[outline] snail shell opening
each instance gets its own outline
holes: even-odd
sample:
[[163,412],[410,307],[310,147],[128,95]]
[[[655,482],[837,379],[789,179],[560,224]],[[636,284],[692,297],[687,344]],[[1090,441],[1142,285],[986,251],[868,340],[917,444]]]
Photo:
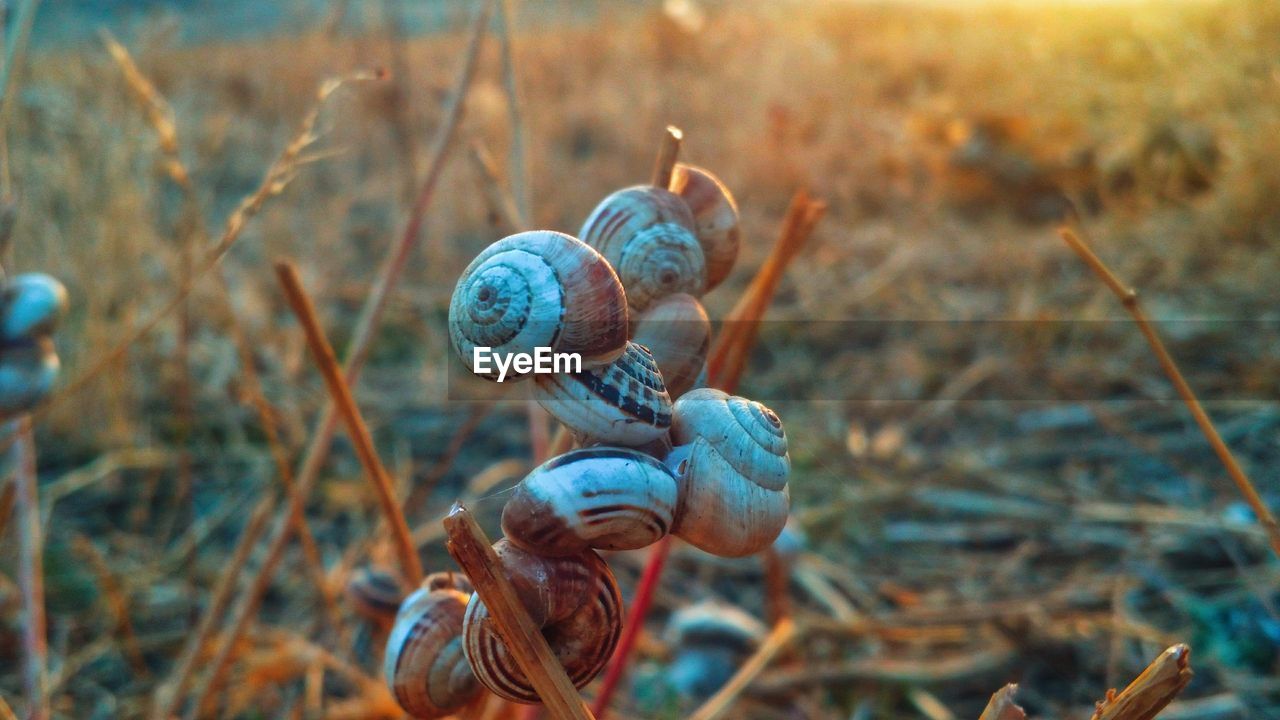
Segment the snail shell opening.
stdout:
[[502,514],[502,529],[512,543],[542,556],[560,556],[578,554],[589,548],[604,550],[628,550],[646,547],[665,536],[673,524],[678,498],[676,480],[661,462],[641,452],[621,448],[595,447],[573,451],[552,459],[535,469],[517,485]]
[[533,398],[553,416],[585,440],[635,447],[643,446],[658,439],[666,433],[672,422],[672,402],[653,357],[644,346],[629,342],[623,355],[607,366],[566,374],[546,374],[535,376]]
[[[473,370],[475,347],[490,347],[495,354],[531,353],[543,346],[557,352],[580,353],[584,366],[602,365],[616,359],[625,349],[628,327],[627,301],[620,280],[609,263],[597,252],[569,235],[548,231],[531,231],[508,236],[483,250],[464,271],[454,291],[449,307],[449,326],[452,345],[465,365]],[[522,375],[508,372],[508,378],[517,379]],[[497,379],[496,371],[485,377]]]

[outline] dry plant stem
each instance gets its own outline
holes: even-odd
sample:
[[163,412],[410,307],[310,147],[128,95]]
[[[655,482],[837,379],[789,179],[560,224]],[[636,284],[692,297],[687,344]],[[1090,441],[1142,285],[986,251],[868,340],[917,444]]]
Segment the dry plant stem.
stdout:
[[16,481],[12,479],[7,479],[0,491],[0,539],[3,539],[7,525],[13,510],[16,499]]
[[163,720],[172,716],[181,700],[196,664],[196,660],[202,656],[209,639],[230,603],[242,570],[276,505],[275,495],[267,494],[258,504],[244,528],[240,538],[211,595],[211,599],[195,631],[188,639],[168,680],[155,691],[151,714],[152,720]]
[[1120,281],[1104,262],[1081,237],[1068,228],[1059,230],[1063,239],[1118,298],[1135,321],[1162,368],[1239,491],[1251,508],[1269,537],[1273,552],[1280,558],[1280,525],[1257,491],[1254,485],[1219,434],[1215,426],[1159,337],[1139,301],[1137,292]]
[[678,157],[683,137],[682,131],[677,127],[669,125],[665,129],[656,159],[652,176],[652,185],[664,189],[669,188],[672,176]]
[[[146,75],[139,69],[126,48],[104,30],[103,38],[109,52],[119,67],[128,85],[146,112],[149,123],[157,136],[165,163],[166,176],[181,190],[184,202],[184,214],[189,225],[191,239],[208,236],[201,220],[203,214],[187,169],[181,158],[177,126],[171,106]],[[297,492],[286,452],[280,440],[272,411],[263,394],[255,366],[251,346],[232,302],[226,278],[221,270],[214,274],[226,308],[229,326],[242,366],[247,394],[257,413],[282,484],[290,498]],[[332,623],[336,626],[340,618],[334,595],[328,587],[320,554],[309,525],[303,516],[293,530],[299,537],[307,567],[320,593]],[[183,283],[190,282],[189,265]]]
[[1092,720],[1152,720],[1167,706],[1171,703],[1190,681],[1193,674],[1189,664],[1190,650],[1186,644],[1179,644],[1168,648],[1149,665],[1127,688],[1117,694],[1114,690],[1108,691],[1106,698],[1097,704]]
[[[398,282],[410,252],[415,244],[462,115],[466,93],[474,76],[483,34],[488,21],[491,0],[480,0],[467,51],[443,123],[438,131],[426,177],[403,233],[391,248],[365,302],[345,355],[345,380],[349,387],[355,384],[390,295]],[[303,514],[303,505],[323,466],[337,425],[337,414],[333,402],[325,404],[297,475],[297,494],[289,499],[285,517],[273,527],[272,539],[264,558],[232,621],[230,629],[193,706],[192,716],[204,705],[210,692],[218,686],[238,640],[247,628],[287,546],[289,530]]]
[[498,0],[497,25],[504,90],[506,94],[511,135],[511,144],[509,152],[509,162],[512,190],[515,205],[521,217],[530,220],[532,211],[527,169],[527,163],[524,127],[512,38],[512,25],[514,21],[513,0]]
[[378,455],[371,435],[363,419],[349,387],[343,378],[340,365],[319,321],[314,305],[302,284],[296,268],[290,261],[276,262],[275,270],[290,306],[305,332],[307,342],[317,366],[324,379],[332,401],[337,407],[346,425],[361,463],[374,490],[384,517],[391,531],[401,567],[402,575],[414,588],[421,583],[424,573],[396,495],[393,481]]
[[18,720],[17,717],[2,695],[0,695],[0,720]]
[[117,578],[102,554],[90,539],[81,535],[76,535],[73,541],[73,545],[79,555],[85,560],[96,577],[105,597],[108,606],[115,617],[116,631],[120,634],[121,642],[124,652],[137,675],[145,678],[149,673],[130,619],[128,602]]
[[189,297],[197,281],[216,267],[241,234],[248,221],[258,213],[267,200],[282,193],[305,160],[301,154],[318,139],[315,128],[320,112],[328,98],[347,82],[375,79],[378,74],[356,73],[327,80],[320,85],[315,104],[303,120],[298,133],[268,169],[259,187],[242,201],[227,219],[221,237],[215,245],[206,250],[199,264],[194,267],[189,282],[178,288],[169,300],[77,377],[70,381],[34,413],[38,416],[43,416],[90,384],[106,370],[125,358],[130,347],[148,334]]
[[23,679],[27,702],[26,719],[31,720],[45,720],[50,717],[48,692],[46,622],[44,609],[43,544],[40,519],[34,437],[30,416],[23,416],[9,422],[10,431],[16,438],[9,451],[17,485],[17,504],[19,544],[19,564],[18,571],[24,611],[22,634],[24,665]]
[[734,702],[759,674],[765,669],[775,656],[792,641],[796,633],[795,623],[789,618],[783,618],[773,628],[769,635],[756,651],[741,667],[727,683],[690,716],[688,720],[715,720],[725,716],[732,708]]
[[[804,191],[798,191],[793,199],[781,234],[771,253],[734,309],[708,359],[711,385],[730,393],[734,392],[755,339],[759,321],[765,313],[785,269],[798,253],[825,210],[825,203],[810,199]],[[630,606],[619,642],[612,658],[593,706],[596,714],[603,714],[608,707],[626,669],[637,638],[644,623],[673,542],[671,536],[666,536],[652,547]],[[736,337],[723,337],[736,331],[742,334]],[[553,442],[552,454],[557,452]]]
[[488,609],[502,640],[546,706],[557,720],[589,720],[593,717],[544,638],[518,597],[487,537],[471,515],[461,504],[456,504],[443,521],[448,535],[447,550],[468,576],[478,596]]
[[988,704],[978,720],[1027,720],[1026,714],[1016,703],[1014,697],[1017,690],[1017,684],[1008,684],[993,694]]

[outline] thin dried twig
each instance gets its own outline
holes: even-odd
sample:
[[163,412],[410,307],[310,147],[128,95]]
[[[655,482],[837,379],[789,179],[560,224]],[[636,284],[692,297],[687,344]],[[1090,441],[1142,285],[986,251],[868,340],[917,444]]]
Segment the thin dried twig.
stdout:
[[447,549],[468,577],[491,616],[502,640],[554,718],[568,720],[592,720],[593,716],[517,595],[487,537],[471,515],[461,504],[456,504],[444,521],[448,536]]
[[282,193],[291,181],[304,160],[302,153],[319,138],[316,128],[320,113],[328,99],[340,88],[350,82],[381,78],[380,73],[360,72],[325,80],[318,89],[315,104],[302,121],[299,131],[267,170],[258,188],[243,199],[227,219],[221,236],[217,243],[206,251],[199,264],[194,266],[187,282],[180,286],[171,298],[142,323],[75,378],[67,383],[33,414],[41,417],[86,387],[125,356],[131,346],[152,331],[172,312],[184,303],[194,289],[195,283],[216,266],[239,238],[249,220],[257,214],[268,200]]
[[[365,302],[344,356],[344,380],[349,387],[355,385],[391,294],[399,280],[410,252],[415,245],[461,118],[466,94],[474,76],[484,32],[487,25],[492,0],[479,0],[471,37],[453,93],[442,124],[437,133],[427,174],[403,232],[397,242],[393,244]],[[220,683],[237,641],[247,628],[287,546],[291,520],[304,512],[303,502],[310,492],[326,459],[338,422],[337,410],[332,402],[327,402],[318,420],[297,476],[298,494],[290,499],[284,517],[273,526],[272,540],[260,567],[233,618],[231,628],[197,697],[192,715],[204,706],[210,692]]]
[[1168,705],[1174,700],[1190,681],[1193,674],[1189,664],[1190,648],[1183,643],[1168,648],[1122,691],[1109,690],[1105,699],[1098,703],[1091,720],[1152,720]]
[[501,61],[501,72],[506,96],[511,136],[511,144],[509,152],[509,166],[514,202],[519,211],[519,215],[529,221],[532,217],[531,201],[527,170],[524,127],[512,38],[512,25],[514,21],[513,0],[499,0],[497,8],[497,32]]
[[27,701],[27,720],[46,720],[50,715],[48,692],[47,649],[43,564],[43,540],[40,518],[34,435],[30,416],[22,416],[9,423],[10,432],[17,437],[9,450],[17,485],[17,505],[19,545],[19,580],[25,617],[22,626],[22,639],[24,654],[24,685]]
[[1017,684],[1008,684],[993,694],[987,706],[978,720],[1028,720],[1025,711],[1016,704],[1014,697],[1017,690]]
[[780,651],[784,649],[794,638],[796,633],[796,624],[789,618],[783,618],[773,628],[767,638],[727,683],[690,716],[689,720],[716,720],[726,715],[732,708],[734,702]]
[[212,634],[231,601],[241,573],[276,504],[275,495],[267,494],[257,505],[241,533],[240,538],[213,591],[209,603],[194,633],[190,635],[168,680],[157,688],[154,695],[151,716],[152,720],[164,720],[172,716],[182,698],[198,658],[202,656]]
[[128,601],[117,577],[93,541],[82,535],[76,535],[73,540],[73,546],[79,555],[83,558],[98,580],[98,585],[103,591],[107,605],[114,617],[116,626],[124,652],[138,676],[146,677],[149,673],[136,636],[129,613]]
[[653,186],[665,189],[669,188],[673,172],[677,161],[683,138],[682,130],[674,126],[668,125],[665,129],[656,158],[651,182]]
[[1280,525],[1257,491],[1254,485],[1219,434],[1213,422],[1204,409],[1161,340],[1140,302],[1136,290],[1125,285],[1093,251],[1088,243],[1069,228],[1063,227],[1059,231],[1062,238],[1117,297],[1135,321],[1162,368],[1239,491],[1251,508],[1268,535],[1273,552],[1280,558]]
[[402,576],[413,586],[420,584],[424,575],[421,563],[413,543],[389,474],[378,455],[370,432],[363,419],[350,388],[343,379],[340,365],[319,321],[314,305],[302,283],[296,267],[288,261],[280,261],[275,264],[276,273],[289,304],[304,330],[314,360],[324,379],[332,400],[343,418],[359,459],[374,490],[384,517],[391,531],[401,566]]

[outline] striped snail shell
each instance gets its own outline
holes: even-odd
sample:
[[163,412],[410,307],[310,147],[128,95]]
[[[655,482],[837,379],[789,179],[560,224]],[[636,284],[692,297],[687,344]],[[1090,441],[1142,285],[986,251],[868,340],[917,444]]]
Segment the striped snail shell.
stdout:
[[3,301],[3,319],[0,323],[0,333],[5,341],[12,341],[34,335],[50,333],[66,310],[68,303],[67,289],[56,279],[43,273],[23,273],[10,278],[4,286]]
[[636,450],[608,447],[594,447],[572,451],[552,459],[536,468],[517,485],[502,514],[502,529],[510,542],[538,555],[549,557],[578,554],[589,548],[604,550],[631,550],[648,546],[667,534],[673,521],[678,495],[675,479],[665,465],[650,456]]
[[652,353],[672,399],[677,399],[690,389],[697,386],[700,375],[703,371],[710,343],[711,329],[708,317],[700,302],[692,296],[682,293],[665,297],[657,301],[640,315],[635,323],[633,341],[646,347]]
[[479,695],[481,690],[462,650],[462,628],[470,588],[460,576],[438,572],[427,577],[420,588],[405,599],[400,607],[386,645],[383,668],[385,680],[400,707],[414,718],[426,719],[444,717],[467,705]]
[[[621,629],[621,597],[615,580],[606,563],[592,551],[561,558],[545,558],[522,550],[504,538],[493,546],[519,598],[544,636],[575,687],[582,688],[603,669],[615,648]],[[494,693],[506,699],[526,704],[540,702],[539,697],[501,640],[487,609],[476,594],[467,606],[463,626],[464,650],[477,678]]]
[[672,438],[676,446],[666,461],[676,474],[681,496],[673,533],[699,548],[718,556],[737,557],[758,553],[774,541],[786,523],[789,507],[787,480],[790,468],[785,432],[775,412],[759,403],[706,387],[688,392],[674,404]]
[[709,291],[721,283],[730,273],[737,257],[740,243],[739,212],[733,196],[718,178],[708,170],[678,162],[673,171],[670,189],[682,198],[690,208],[694,221],[695,233],[705,255],[707,276],[705,289]]
[[356,613],[383,628],[390,627],[394,621],[405,595],[398,577],[387,570],[369,565],[358,567],[353,573],[345,586],[344,592]]
[[[627,303],[621,282],[607,261],[596,251],[571,236],[551,231],[531,231],[508,236],[484,249],[463,272],[454,291],[449,308],[449,328],[453,347],[470,370],[473,366],[475,347],[489,347],[497,354],[532,353],[540,346],[559,352],[580,354],[585,367],[604,364],[616,359],[624,351],[628,329]],[[518,378],[522,376],[512,371],[507,377]],[[487,377],[496,380],[496,370]]]
[[625,288],[630,307],[636,311],[642,310],[659,297],[681,292],[700,295],[706,287],[706,259],[694,233],[694,221],[688,206],[675,194],[665,189],[651,186],[634,186],[615,192],[601,201],[584,223],[580,234],[582,241],[595,248],[614,266]]
[[43,335],[30,340],[22,341],[0,347],[0,417],[28,410],[40,402],[51,390],[58,376],[60,363],[50,337]]
[[534,382],[533,397],[552,415],[585,441],[591,441],[635,447],[654,441],[666,433],[671,423],[671,400],[653,357],[647,349],[635,343],[628,342],[624,353],[609,365],[597,368],[588,368],[578,373],[536,375]]

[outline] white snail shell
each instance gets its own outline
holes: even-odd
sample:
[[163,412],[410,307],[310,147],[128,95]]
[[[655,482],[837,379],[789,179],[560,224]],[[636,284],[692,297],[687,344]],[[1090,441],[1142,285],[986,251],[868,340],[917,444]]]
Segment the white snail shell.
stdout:
[[604,550],[631,550],[648,546],[667,534],[673,522],[678,496],[676,481],[665,465],[645,453],[623,448],[594,447],[572,451],[552,459],[535,469],[518,484],[503,510],[502,527],[507,538],[516,545],[542,556],[562,556],[580,553],[589,548]]
[[626,289],[627,298],[632,310],[642,310],[659,297],[681,292],[700,295],[706,288],[706,259],[695,235],[693,216],[685,202],[668,190],[651,186],[634,186],[615,192],[600,202],[584,223],[580,235],[582,241],[595,248],[612,264]]
[[407,597],[401,606],[387,641],[383,667],[385,679],[398,704],[412,717],[424,719],[444,717],[467,705],[479,695],[481,689],[465,657],[462,647],[462,630],[469,588],[464,582],[454,582],[447,574],[434,574],[425,580],[422,587]]
[[681,293],[668,296],[656,301],[635,320],[633,341],[646,347],[652,354],[672,399],[677,399],[687,391],[699,385],[699,379],[704,370],[711,337],[711,326],[705,310],[699,301],[690,295]]
[[684,200],[689,207],[693,216],[696,235],[705,255],[707,271],[706,290],[710,290],[718,285],[729,275],[738,255],[740,243],[739,212],[732,194],[714,174],[703,168],[680,163],[674,167],[670,189]]
[[50,333],[66,310],[68,303],[67,291],[61,282],[50,276],[42,273],[24,273],[10,278],[4,287],[3,300],[3,320],[0,324],[0,333],[5,341],[12,341],[30,336]]
[[[611,362],[624,351],[628,329],[627,301],[617,274],[599,253],[571,236],[550,231],[530,231],[509,236],[485,248],[464,271],[454,291],[449,308],[449,329],[454,348],[469,369],[473,369],[473,352],[476,347],[490,347],[495,354],[532,353],[540,346],[556,352],[579,353],[585,367]],[[516,380],[523,375],[509,371],[509,377]],[[498,377],[495,370],[489,379]]]
[[635,447],[644,445],[662,437],[670,427],[672,402],[654,359],[647,349],[629,341],[624,354],[608,365],[568,374],[540,374],[535,377],[533,396],[549,413],[584,440]]
[[[494,548],[517,594],[546,639],[575,687],[582,688],[603,669],[615,648],[621,629],[621,597],[615,580],[606,563],[592,551],[563,558],[544,558],[524,551],[504,539],[495,543]],[[494,693],[506,699],[522,703],[539,703],[539,697],[500,639],[486,607],[476,594],[467,607],[463,629],[465,653],[478,679]]]
[[744,658],[748,656],[765,636],[767,631],[764,624],[738,607],[717,601],[703,601],[680,609],[673,613],[664,634],[664,639],[674,650],[674,658],[666,672],[667,680],[679,694],[694,698],[705,698],[717,691],[735,672]]
[[672,439],[676,446],[666,461],[675,472],[681,493],[679,509],[672,532],[700,549],[720,556],[737,557],[760,552],[776,539],[786,522],[789,509],[787,482],[790,466],[785,433],[776,414],[762,404],[713,389],[703,388],[688,392],[676,402],[673,411]]
[[40,402],[51,390],[58,376],[60,364],[51,339],[46,335],[27,341],[0,347],[0,417],[28,410]]

